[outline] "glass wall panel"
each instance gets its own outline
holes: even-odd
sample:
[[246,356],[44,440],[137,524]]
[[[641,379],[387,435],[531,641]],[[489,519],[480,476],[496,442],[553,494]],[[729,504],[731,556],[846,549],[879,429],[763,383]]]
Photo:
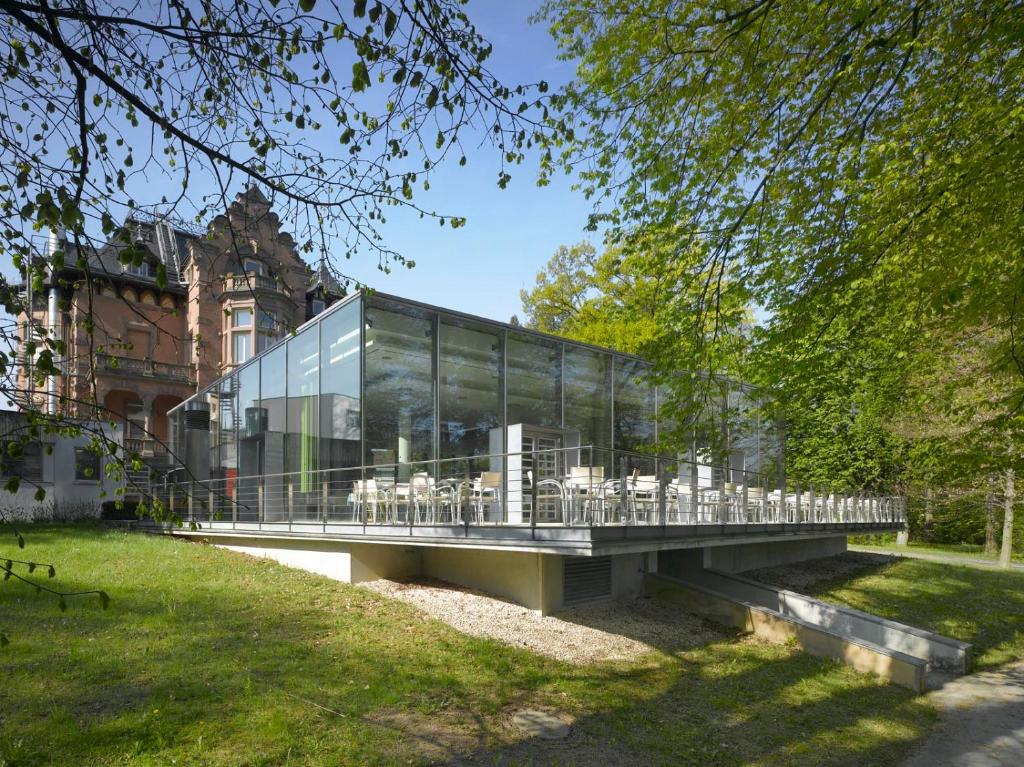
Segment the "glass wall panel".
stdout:
[[566,428],[580,432],[580,444],[608,449],[612,447],[611,422],[611,382],[610,355],[603,353],[566,344],[565,349],[565,376],[564,387]]
[[382,302],[366,305],[364,404],[364,464],[386,467],[373,471],[374,477],[385,480],[395,478],[394,463],[433,460],[434,408],[434,370],[433,363],[434,329],[433,315],[408,307]]
[[441,329],[439,369],[440,404],[440,432],[441,458],[453,458],[502,452],[502,436],[499,428],[502,424],[502,336],[501,331],[474,324],[442,320]]
[[225,480],[222,486],[223,497],[216,499],[218,511],[224,519],[231,519],[233,511],[232,502],[234,498],[235,484],[238,475],[237,464],[237,448],[238,414],[236,406],[237,384],[237,373],[233,373],[220,380],[219,415],[220,424],[219,431],[221,474]]
[[507,411],[509,425],[518,423],[556,428],[561,426],[561,344],[546,339],[509,332],[506,355],[507,379],[506,389],[508,398]]
[[[617,357],[615,363],[614,439],[616,450],[639,451],[654,445],[656,436],[655,427],[656,412],[655,387],[647,382],[646,378],[649,374],[649,366],[637,360]],[[638,469],[644,474],[654,474],[654,460],[629,459],[628,455],[625,465],[626,470]]]
[[287,345],[287,429],[285,441],[285,469],[291,482],[293,518],[297,520],[316,518],[319,507],[320,479],[318,475],[319,443],[318,439],[319,369],[320,348],[318,324],[314,324],[288,340]]
[[354,301],[328,315],[321,321],[320,386],[320,465],[322,469],[357,467],[361,465],[360,354],[360,301]]
[[286,394],[287,346],[281,344],[261,358],[260,393],[260,406],[266,427],[263,436],[264,512],[264,521],[281,521],[287,518],[285,502],[285,486],[283,482],[287,404]]
[[237,401],[238,419],[237,451],[238,457],[237,502],[239,521],[255,521],[257,517],[258,495],[258,476],[261,472],[262,447],[266,425],[265,413],[260,406],[260,360],[240,369],[237,373],[238,379]]

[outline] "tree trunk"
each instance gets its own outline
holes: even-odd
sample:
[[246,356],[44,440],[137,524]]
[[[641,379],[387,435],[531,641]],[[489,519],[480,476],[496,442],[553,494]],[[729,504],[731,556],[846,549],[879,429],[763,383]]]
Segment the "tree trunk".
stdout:
[[925,505],[923,531],[922,536],[923,540],[927,542],[931,540],[931,530],[933,522],[932,495],[932,489],[929,483],[925,490]]
[[1009,568],[1011,563],[1015,494],[1014,479],[1015,481],[1014,469],[1010,468],[1006,470],[1004,505],[1004,520],[999,563],[1000,567]]
[[995,502],[992,490],[991,478],[988,485],[989,489],[986,494],[985,505],[985,538],[984,553],[993,555],[996,551],[995,525],[994,506]]

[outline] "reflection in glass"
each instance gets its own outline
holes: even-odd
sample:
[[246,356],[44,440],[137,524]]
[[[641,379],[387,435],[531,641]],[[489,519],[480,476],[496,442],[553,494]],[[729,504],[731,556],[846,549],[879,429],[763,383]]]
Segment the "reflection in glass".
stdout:
[[287,368],[287,345],[281,344],[261,358],[260,392],[261,396],[260,404],[266,427],[263,444],[264,482],[264,520],[269,521],[279,521],[286,519],[285,492],[283,479],[286,420],[286,378],[283,373]]
[[581,444],[607,448],[612,447],[611,427],[610,355],[591,350],[572,346],[567,344],[565,348],[565,381],[564,385],[565,407],[565,424],[567,429],[579,431]]
[[394,480],[394,462],[425,461],[433,459],[434,397],[433,352],[433,322],[431,316],[416,309],[381,302],[368,305],[365,310],[365,406],[364,464],[389,467],[372,471],[375,478]]
[[[287,429],[285,441],[285,471],[290,474],[293,492],[305,494],[314,492],[318,486],[318,411],[319,389],[319,326],[314,324],[288,340],[287,395]],[[300,519],[307,516],[302,507],[308,499],[293,497],[294,517]]]
[[261,461],[263,434],[265,427],[265,419],[260,404],[260,360],[237,370],[238,382],[237,398],[238,420],[238,478],[237,483],[238,519],[244,521],[253,521],[257,520],[258,492],[258,476],[261,472]]
[[501,425],[502,408],[501,397],[501,337],[498,331],[473,324],[456,324],[452,321],[443,321],[441,327],[439,370],[441,458],[452,458],[501,452],[500,433],[496,445],[491,446],[491,430]]
[[361,466],[360,357],[360,305],[357,300],[328,314],[321,322],[320,380],[320,469],[355,467]]
[[648,365],[637,360],[618,357],[615,362],[615,448],[623,450],[637,450],[652,445],[655,440],[655,389],[644,379],[649,373]]
[[541,338],[511,333],[508,337],[506,369],[508,378],[506,387],[508,400],[507,409],[509,425],[518,423],[556,428],[561,426],[561,343]]

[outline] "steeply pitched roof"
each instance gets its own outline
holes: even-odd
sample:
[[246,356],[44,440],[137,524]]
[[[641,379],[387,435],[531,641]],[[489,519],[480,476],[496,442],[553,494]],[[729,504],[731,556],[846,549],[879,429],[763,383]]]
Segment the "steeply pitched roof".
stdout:
[[307,293],[312,292],[322,287],[327,294],[331,296],[338,297],[345,295],[345,291],[337,280],[330,272],[327,266],[325,259],[322,258],[317,268],[313,270],[310,276],[307,288]]
[[[197,237],[162,221],[140,221],[129,219],[125,225],[132,233],[134,243],[143,247],[149,253],[149,259],[163,263],[167,273],[167,289],[174,291],[184,290],[186,286],[181,273],[181,267],[188,252],[188,242]],[[87,259],[89,270],[95,276],[108,276],[139,283],[155,285],[156,279],[147,275],[128,272],[118,258],[127,245],[119,240],[110,240],[91,252]],[[75,259],[68,254],[67,263],[73,263]]]

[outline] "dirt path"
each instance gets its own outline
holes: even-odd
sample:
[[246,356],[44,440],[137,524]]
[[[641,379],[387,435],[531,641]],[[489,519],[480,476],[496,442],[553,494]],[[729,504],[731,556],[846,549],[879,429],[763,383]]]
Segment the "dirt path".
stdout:
[[[999,569],[998,561],[988,559],[973,558],[969,556],[955,555],[946,555],[930,552],[920,552],[910,548],[903,550],[886,547],[880,547],[849,545],[848,549],[855,552],[879,554],[917,559],[943,563],[979,567]],[[1011,563],[1011,570],[1024,570],[1024,564],[1018,563]]]
[[1019,662],[995,671],[987,671],[954,679],[927,695],[940,711],[941,721],[939,727],[907,761],[903,767],[1019,767],[1024,764],[1024,662]]

